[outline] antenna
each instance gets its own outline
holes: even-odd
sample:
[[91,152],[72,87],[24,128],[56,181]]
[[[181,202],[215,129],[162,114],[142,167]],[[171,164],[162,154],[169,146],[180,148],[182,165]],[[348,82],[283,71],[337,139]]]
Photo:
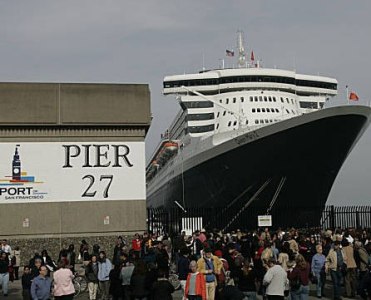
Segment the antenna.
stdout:
[[237,32],[238,35],[237,40],[238,58],[238,65],[240,68],[245,66],[246,57],[245,56],[244,42],[243,35],[243,31],[239,30]]

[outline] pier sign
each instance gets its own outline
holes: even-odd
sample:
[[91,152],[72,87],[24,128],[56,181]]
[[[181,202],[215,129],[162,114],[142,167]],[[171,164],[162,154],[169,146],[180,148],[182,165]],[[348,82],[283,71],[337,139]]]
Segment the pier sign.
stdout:
[[0,203],[56,202],[65,201],[123,200],[145,200],[145,163],[144,142],[54,142],[41,143],[0,143]]

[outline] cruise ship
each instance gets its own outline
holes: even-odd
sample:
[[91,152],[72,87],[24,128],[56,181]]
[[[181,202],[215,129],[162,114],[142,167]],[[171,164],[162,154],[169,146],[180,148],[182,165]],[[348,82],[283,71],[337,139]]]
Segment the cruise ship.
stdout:
[[335,179],[343,163],[369,124],[370,107],[351,104],[326,108],[326,102],[338,94],[338,83],[336,79],[325,76],[300,74],[294,71],[263,67],[261,62],[255,59],[252,51],[248,56],[244,48],[243,36],[240,32],[236,52],[227,51],[227,55],[237,59],[236,67],[203,70],[198,73],[166,76],[163,82],[163,94],[172,96],[179,102],[180,110],[171,125],[161,137],[161,142],[150,159],[146,170],[147,192],[147,207],[153,212],[164,213],[175,223],[178,230],[184,229],[184,220],[203,218],[202,225],[227,230],[239,228],[257,228],[257,215],[270,215],[274,227],[292,226],[296,227],[319,226],[323,210]]

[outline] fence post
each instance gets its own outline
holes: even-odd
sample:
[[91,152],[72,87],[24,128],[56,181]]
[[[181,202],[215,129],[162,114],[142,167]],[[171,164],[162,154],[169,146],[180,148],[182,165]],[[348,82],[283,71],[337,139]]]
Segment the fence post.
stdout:
[[335,225],[336,221],[335,220],[335,209],[334,205],[331,205],[330,208],[330,225],[332,230],[334,230],[336,226]]

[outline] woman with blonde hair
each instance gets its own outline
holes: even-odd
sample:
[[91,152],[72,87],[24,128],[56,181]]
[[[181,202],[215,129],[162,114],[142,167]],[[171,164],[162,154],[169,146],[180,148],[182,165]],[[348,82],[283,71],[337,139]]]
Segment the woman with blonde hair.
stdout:
[[300,254],[298,254],[295,260],[296,264],[293,270],[289,272],[288,277],[290,281],[290,294],[292,300],[307,300],[309,296],[309,276],[310,268],[309,263],[307,263],[304,257]]

